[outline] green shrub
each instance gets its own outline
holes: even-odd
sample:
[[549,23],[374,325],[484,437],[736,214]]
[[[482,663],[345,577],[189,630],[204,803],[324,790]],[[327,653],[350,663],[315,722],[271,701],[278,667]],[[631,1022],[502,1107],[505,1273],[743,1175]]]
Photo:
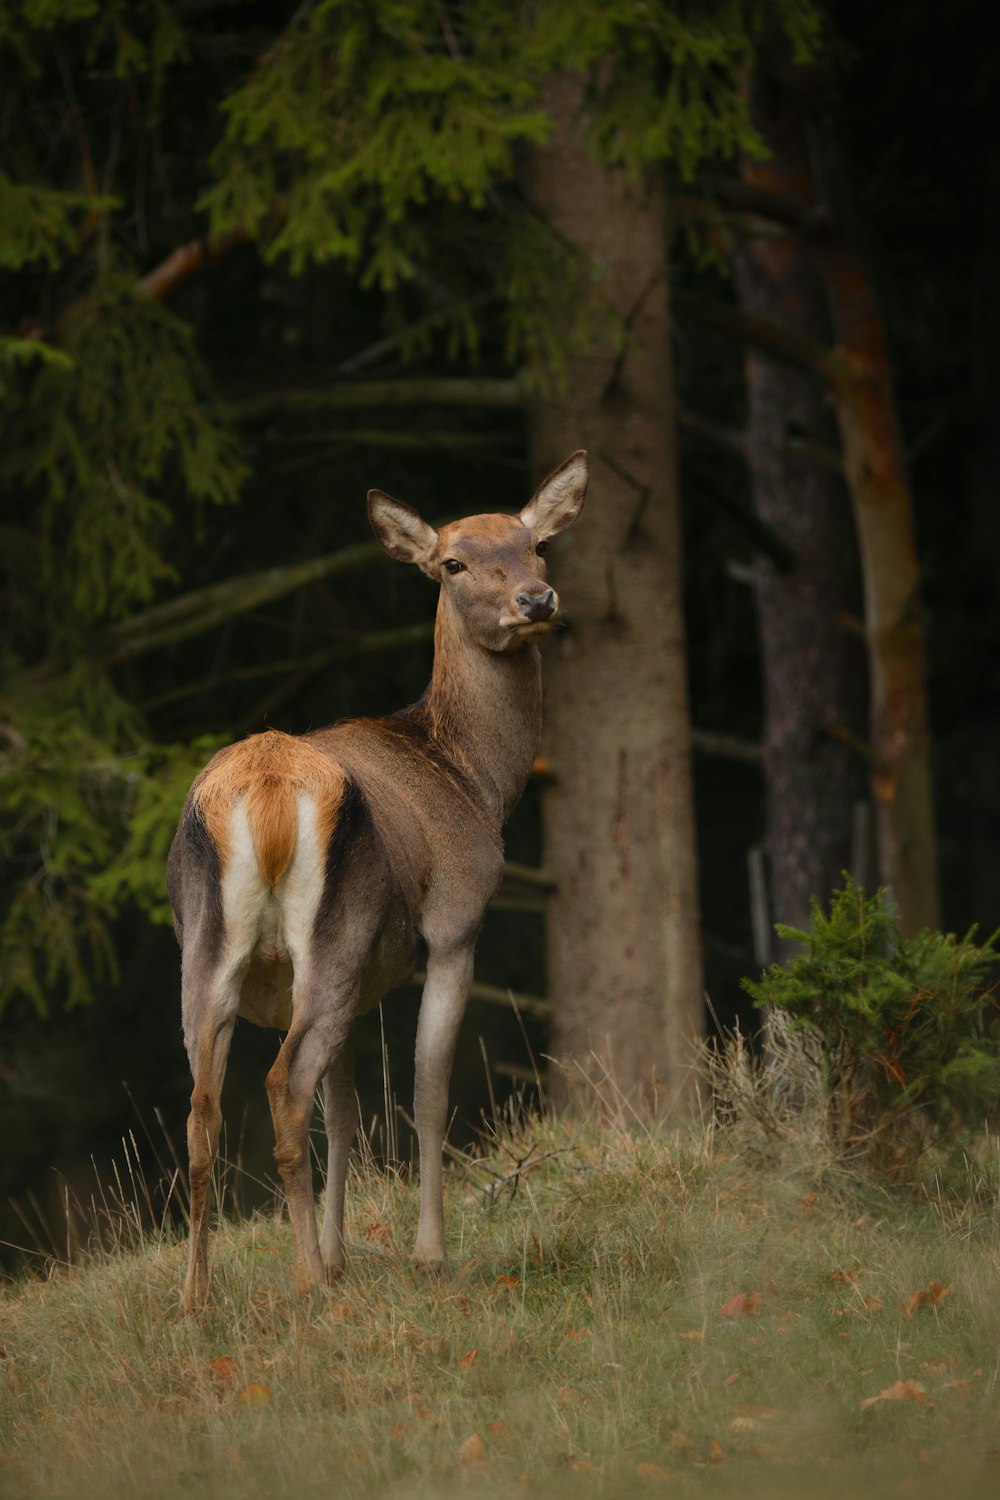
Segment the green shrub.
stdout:
[[1000,1048],[996,1028],[996,935],[977,945],[974,927],[963,938],[928,930],[904,940],[888,893],[881,889],[871,895],[847,876],[844,888],[833,895],[828,916],[814,900],[810,932],[778,925],[779,936],[801,943],[803,951],[786,963],[772,965],[755,981],[742,981],[756,1005],[779,1013],[820,1076],[832,1146],[870,1152],[898,1165],[928,1142],[953,1140],[956,1127],[981,1125],[1000,1099]]

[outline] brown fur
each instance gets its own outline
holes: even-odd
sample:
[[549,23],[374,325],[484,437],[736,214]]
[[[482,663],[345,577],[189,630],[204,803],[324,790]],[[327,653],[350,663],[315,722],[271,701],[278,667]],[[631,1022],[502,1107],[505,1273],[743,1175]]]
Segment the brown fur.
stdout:
[[223,871],[231,854],[230,833],[232,814],[239,801],[243,800],[252,839],[262,875],[273,887],[286,872],[295,848],[298,821],[297,792],[308,791],[316,800],[318,837],[324,846],[330,836],[343,790],[344,775],[338,764],[304,740],[276,731],[266,731],[219,752],[195,783],[192,796],[218,852]]

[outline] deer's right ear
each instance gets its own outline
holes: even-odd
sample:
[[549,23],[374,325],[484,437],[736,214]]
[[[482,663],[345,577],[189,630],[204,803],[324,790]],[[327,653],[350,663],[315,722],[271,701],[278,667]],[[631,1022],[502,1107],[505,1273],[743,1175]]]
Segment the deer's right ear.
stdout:
[[520,521],[542,541],[564,530],[576,520],[582,508],[586,494],[589,476],[588,456],[585,450],[578,450],[542,482],[531,501],[520,513]]
[[377,489],[368,491],[367,503],[369,519],[374,532],[383,549],[396,560],[415,563],[430,575],[430,564],[437,546],[438,534],[412,507]]

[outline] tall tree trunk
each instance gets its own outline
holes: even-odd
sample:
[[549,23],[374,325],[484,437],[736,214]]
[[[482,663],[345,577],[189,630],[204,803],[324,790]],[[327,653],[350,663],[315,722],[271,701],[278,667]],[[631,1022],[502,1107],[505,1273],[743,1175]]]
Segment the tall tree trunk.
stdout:
[[862,561],[871,694],[870,728],[873,756],[872,786],[875,800],[881,880],[893,891],[904,936],[940,924],[935,822],[933,806],[919,570],[911,496],[894,397],[885,331],[868,264],[848,239],[838,236],[824,250],[828,292],[839,352],[833,390]]
[[543,807],[547,863],[559,882],[551,902],[548,941],[549,992],[554,1006],[553,1051],[597,1077],[606,1066],[622,1089],[645,1106],[683,1112],[697,1102],[698,1086],[690,1065],[704,1026],[682,600],[682,561],[673,429],[665,203],[660,184],[640,186],[595,161],[588,148],[581,82],[565,77],[551,84],[546,103],[555,130],[525,168],[523,183],[530,200],[556,231],[590,258],[601,277],[599,291],[629,324],[633,342],[620,354],[605,340],[574,361],[564,397],[537,402],[530,419],[532,458],[539,475],[579,445],[589,448],[594,468],[590,499],[578,529],[558,547],[556,579],[573,626],[550,651],[546,666],[546,735],[558,773]]
[[[853,808],[865,789],[864,761],[836,734],[844,729],[857,741],[863,737],[865,714],[864,646],[844,623],[861,609],[860,575],[849,499],[842,477],[811,455],[809,440],[835,450],[837,438],[829,410],[828,387],[819,375],[806,373],[751,349],[746,356],[748,415],[746,448],[756,512],[795,553],[795,565],[784,572],[762,557],[754,568],[764,696],[765,841],[773,918],[798,927],[808,926],[810,896],[825,900],[850,863]],[[796,233],[754,235],[752,219],[734,254],[735,281],[743,310],[820,344],[828,343],[829,329],[821,279],[808,245]],[[751,116],[770,153],[766,162],[744,157],[740,176],[749,187],[803,202],[804,216],[813,206],[810,168],[799,103],[787,89],[758,75],[751,85]]]

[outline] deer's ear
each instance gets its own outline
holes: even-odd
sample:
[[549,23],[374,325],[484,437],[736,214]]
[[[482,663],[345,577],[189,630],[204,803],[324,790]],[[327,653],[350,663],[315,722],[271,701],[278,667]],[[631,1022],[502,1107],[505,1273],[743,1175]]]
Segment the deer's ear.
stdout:
[[374,532],[383,549],[396,560],[415,563],[427,572],[437,546],[438,534],[413,508],[377,489],[368,491],[367,503],[369,519]]
[[588,456],[585,450],[577,450],[541,483],[532,499],[520,514],[520,521],[541,539],[557,534],[571,525],[579,516],[586,494],[589,476]]

